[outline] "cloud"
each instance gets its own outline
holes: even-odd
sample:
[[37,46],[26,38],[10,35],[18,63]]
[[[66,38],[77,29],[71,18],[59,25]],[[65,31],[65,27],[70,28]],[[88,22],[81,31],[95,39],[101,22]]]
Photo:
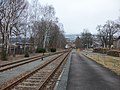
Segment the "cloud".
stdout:
[[41,2],[39,3],[46,4],[50,4],[50,5],[52,4],[55,8],[57,18],[58,16],[61,23],[62,22],[64,26],[65,30],[65,31],[67,34],[72,33],[80,33],[84,28],[88,28],[91,32],[96,33],[96,31],[95,29],[98,24],[103,24],[108,20],[113,20],[117,19],[120,15],[120,0],[38,0]]

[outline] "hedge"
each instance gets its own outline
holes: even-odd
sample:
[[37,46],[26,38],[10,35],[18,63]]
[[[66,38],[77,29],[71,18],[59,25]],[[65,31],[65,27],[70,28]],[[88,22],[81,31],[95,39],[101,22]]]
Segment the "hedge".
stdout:
[[50,51],[52,52],[56,52],[56,48],[51,48]]
[[36,53],[45,53],[46,51],[46,49],[44,48],[37,48]]
[[93,50],[93,52],[105,54],[110,50],[107,48],[97,48]]
[[24,56],[25,57],[29,57],[29,53],[27,51]]
[[116,50],[111,50],[107,52],[107,55],[116,56],[116,57],[120,57],[120,51]]

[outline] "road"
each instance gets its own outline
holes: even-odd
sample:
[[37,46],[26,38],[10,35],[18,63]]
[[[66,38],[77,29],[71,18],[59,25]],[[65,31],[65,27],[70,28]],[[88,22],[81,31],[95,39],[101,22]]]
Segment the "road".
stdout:
[[70,70],[68,78],[67,90],[120,90],[120,77],[115,74],[111,71],[105,68],[93,61],[87,58],[81,54],[79,55],[78,53],[74,52],[72,54]]

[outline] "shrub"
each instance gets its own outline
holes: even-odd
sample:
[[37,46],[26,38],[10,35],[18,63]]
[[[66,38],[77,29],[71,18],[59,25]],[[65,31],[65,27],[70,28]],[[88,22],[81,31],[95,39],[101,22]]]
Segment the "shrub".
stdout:
[[37,48],[36,53],[45,53],[46,51],[46,49],[44,48]]
[[100,48],[96,48],[92,50],[94,51],[92,52],[94,52],[98,53],[100,50]]
[[1,52],[1,59],[3,60],[7,60],[8,58],[8,57],[5,50]]
[[115,56],[119,57],[120,55],[120,51],[114,50],[109,50],[111,51],[107,52],[107,55]]
[[56,48],[51,48],[50,51],[52,52],[56,52]]
[[29,57],[29,53],[27,52],[26,52],[24,57]]
[[93,50],[93,52],[106,54],[109,50],[108,48],[97,48]]

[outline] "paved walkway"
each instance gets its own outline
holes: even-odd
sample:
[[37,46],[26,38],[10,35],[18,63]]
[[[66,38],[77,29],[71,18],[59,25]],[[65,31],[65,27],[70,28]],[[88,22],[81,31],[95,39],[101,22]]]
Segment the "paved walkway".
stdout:
[[82,55],[77,54],[76,52],[72,52],[71,61],[70,71],[68,77],[67,90],[120,90],[120,77],[119,77],[109,70],[105,68],[91,60],[90,60],[84,56]]

